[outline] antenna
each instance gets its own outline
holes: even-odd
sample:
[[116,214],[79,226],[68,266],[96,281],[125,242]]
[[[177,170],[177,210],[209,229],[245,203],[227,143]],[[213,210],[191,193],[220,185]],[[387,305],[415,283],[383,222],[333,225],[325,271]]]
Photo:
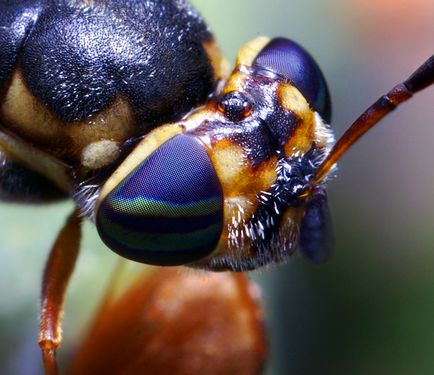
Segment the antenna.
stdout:
[[332,148],[330,152],[322,163],[318,168],[313,179],[314,184],[318,184],[322,182],[337,161],[345,154],[347,150],[363,136],[367,131],[373,127],[384,117],[400,105],[409,99],[416,93],[426,88],[434,83],[434,54],[410,76],[407,80],[391,89],[388,93],[382,96],[366,110],[360,116],[347,130]]

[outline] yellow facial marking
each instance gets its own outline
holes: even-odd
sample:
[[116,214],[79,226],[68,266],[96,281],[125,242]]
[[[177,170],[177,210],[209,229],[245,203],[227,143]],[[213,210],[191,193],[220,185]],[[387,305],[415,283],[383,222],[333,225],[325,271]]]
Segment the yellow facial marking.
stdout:
[[236,143],[228,139],[223,140],[213,143],[209,152],[212,162],[222,186],[224,196],[230,198],[235,197],[239,198],[245,196],[250,197],[254,197],[262,191],[268,190],[270,185],[276,180],[276,174],[277,156],[271,158],[257,167],[253,167],[247,157],[242,147]]
[[241,92],[245,91],[246,82],[249,77],[247,73],[241,70],[234,70],[225,85],[222,92],[224,94],[235,91],[241,91]]
[[223,229],[219,243],[211,257],[222,255],[228,252],[233,246],[228,246],[228,241],[235,240],[235,236],[243,236],[245,240],[244,245],[238,246],[237,250],[240,256],[243,252],[248,252],[250,248],[251,243],[247,235],[241,232],[248,229],[248,224],[257,208],[259,204],[257,197],[262,191],[267,191],[277,178],[276,173],[277,157],[273,157],[268,160],[257,167],[253,167],[241,146],[227,138],[213,143],[210,147],[209,152],[214,167],[222,187],[224,199],[224,222]]
[[237,56],[236,65],[239,66],[239,65],[252,66],[253,61],[262,49],[267,45],[270,40],[271,39],[267,37],[261,36],[247,43],[240,48]]
[[223,93],[234,91],[244,91],[246,82],[248,78],[248,72],[246,71],[246,67],[251,67],[256,56],[270,40],[269,38],[265,37],[259,37],[242,46],[239,51],[237,56],[236,67],[229,78],[223,90]]
[[225,140],[215,143],[212,148],[211,153],[211,157],[218,176],[224,188],[224,196],[232,195],[233,190],[238,190],[240,180],[241,180],[248,169],[246,157],[242,148],[236,144],[226,139]]
[[253,168],[244,151],[241,146],[227,139],[225,139],[214,144],[209,152],[212,162],[222,186],[224,196],[228,198],[239,198],[245,196],[250,197],[254,197],[262,191],[267,190],[276,178],[276,171],[277,157],[272,157],[257,168]]
[[288,83],[286,84],[281,84],[278,89],[279,101],[282,106],[286,109],[292,111],[300,117],[305,116],[307,112],[312,112],[308,103],[304,97],[298,89],[294,86]]
[[297,88],[288,83],[279,85],[278,92],[279,102],[282,107],[294,113],[299,118],[300,123],[295,130],[293,135],[285,145],[284,149],[287,156],[291,156],[298,152],[302,154],[310,150],[314,141],[315,119],[315,112],[310,107],[307,101]]

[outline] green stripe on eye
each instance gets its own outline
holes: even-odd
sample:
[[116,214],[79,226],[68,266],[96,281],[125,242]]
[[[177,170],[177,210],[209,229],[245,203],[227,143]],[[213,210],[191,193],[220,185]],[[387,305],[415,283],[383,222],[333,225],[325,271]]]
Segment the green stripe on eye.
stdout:
[[221,197],[216,197],[189,203],[180,204],[155,200],[151,198],[138,197],[134,198],[129,198],[113,195],[109,203],[111,207],[119,213],[131,215],[138,215],[142,216],[145,212],[148,217],[156,216],[172,217],[176,218],[182,216],[191,217],[209,215],[215,213],[221,209]]
[[109,228],[110,234],[112,238],[117,239],[123,246],[140,251],[146,250],[157,251],[180,251],[189,250],[196,247],[197,244],[204,244],[210,242],[214,242],[216,237],[221,233],[221,223],[214,224],[208,227],[194,232],[184,233],[160,233],[132,232],[127,230],[123,227],[111,221],[105,217],[101,217],[101,223],[104,227]]

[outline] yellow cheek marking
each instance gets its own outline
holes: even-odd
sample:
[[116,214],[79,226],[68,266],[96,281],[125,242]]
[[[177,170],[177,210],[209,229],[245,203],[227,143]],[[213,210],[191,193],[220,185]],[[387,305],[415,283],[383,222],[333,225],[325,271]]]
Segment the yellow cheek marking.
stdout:
[[[241,230],[245,230],[244,226],[248,224],[257,208],[259,204],[257,195],[263,191],[267,191],[277,178],[276,173],[277,157],[273,157],[256,168],[252,167],[242,147],[230,140],[226,139],[211,144],[209,153],[222,186],[224,201],[224,218],[223,231],[218,245],[210,257],[221,255],[230,252],[230,247],[227,240],[236,236],[235,232],[239,229],[238,236],[242,236]],[[240,254],[250,249],[250,239],[245,235],[245,242],[243,246],[236,251]]]
[[278,95],[280,104],[284,108],[291,111],[300,119],[300,123],[295,130],[293,135],[286,144],[284,148],[286,156],[291,156],[299,152],[302,154],[310,150],[314,141],[315,131],[315,112],[310,107],[306,100],[299,90],[290,84],[281,84],[278,89]]
[[308,103],[304,97],[298,89],[294,86],[288,83],[284,83],[279,85],[278,91],[278,95],[280,103],[284,108],[293,112],[300,117],[305,116],[307,112],[312,112]]
[[164,125],[157,128],[150,132],[134,149],[109,178],[103,186],[100,194],[98,200],[96,207],[98,207],[102,200],[126,177],[144,160],[165,142],[184,131],[183,127],[175,123],[172,124]]
[[[206,259],[227,255],[231,252],[231,239],[234,235],[233,227],[239,229],[239,236],[244,235],[240,232],[244,230],[244,224],[249,222],[249,220],[256,210],[258,205],[257,200],[255,196],[249,197],[245,197],[231,198],[225,199],[224,206],[224,221],[222,233],[215,249]],[[247,236],[245,236],[246,241],[240,247],[236,249],[237,254],[236,258],[243,257],[244,253],[248,252],[250,248],[250,242]]]
[[273,157],[254,169],[241,146],[230,140],[225,139],[220,141],[213,143],[209,151],[212,162],[223,188],[224,198],[254,197],[261,192],[269,189],[270,185],[276,180],[276,173],[277,157]]
[[222,140],[212,145],[211,156],[213,164],[223,188],[225,197],[232,196],[236,193],[239,187],[239,182],[248,171],[246,156],[242,148],[228,140]]
[[246,73],[239,70],[234,70],[224,87],[222,93],[225,94],[229,92],[238,91],[245,91],[246,82],[248,78],[247,74]]
[[238,66],[240,65],[251,66],[254,60],[260,51],[267,45],[270,40],[270,38],[264,36],[260,36],[244,45],[239,49],[237,57],[236,64]]

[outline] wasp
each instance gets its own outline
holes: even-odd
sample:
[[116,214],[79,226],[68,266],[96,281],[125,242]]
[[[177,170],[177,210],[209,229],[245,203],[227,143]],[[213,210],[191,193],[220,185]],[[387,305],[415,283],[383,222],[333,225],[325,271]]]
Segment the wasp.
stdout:
[[428,60],[409,79],[398,85],[368,108],[336,143],[330,126],[332,109],[329,91],[324,76],[312,56],[299,44],[289,39],[259,37],[240,48],[234,70],[228,75],[227,65],[202,18],[187,1],[179,0],[139,1],[21,0],[16,2],[0,1],[0,149],[2,161],[0,185],[1,198],[21,202],[42,202],[71,198],[77,206],[59,234],[48,259],[42,286],[40,344],[47,374],[57,374],[55,353],[61,342],[61,319],[64,294],[78,254],[82,217],[92,220],[103,242],[120,256],[142,263],[161,266],[185,265],[208,270],[246,271],[286,260],[298,249],[310,260],[320,263],[328,259],[333,244],[325,185],[338,160],[358,139],[392,110],[434,81],[434,56]]

